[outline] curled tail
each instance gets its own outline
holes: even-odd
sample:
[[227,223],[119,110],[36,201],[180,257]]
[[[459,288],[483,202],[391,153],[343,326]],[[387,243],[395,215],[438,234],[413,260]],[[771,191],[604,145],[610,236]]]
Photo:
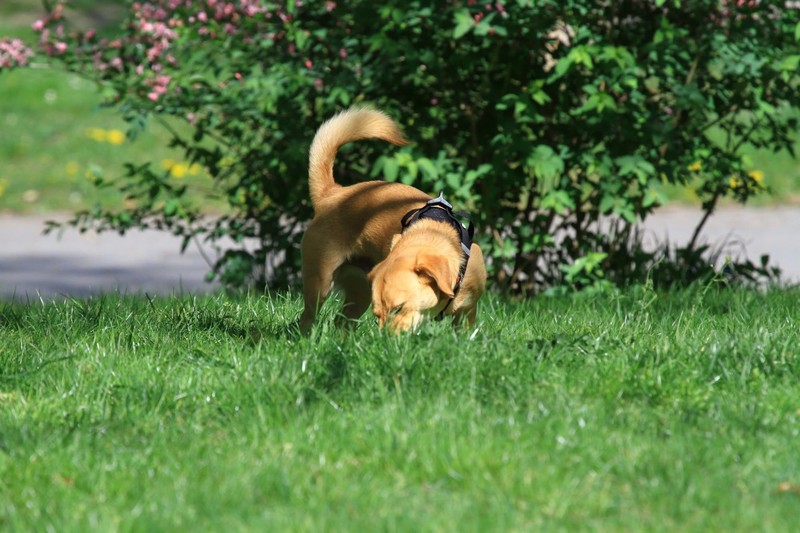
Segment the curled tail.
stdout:
[[396,123],[383,112],[376,110],[354,107],[339,113],[321,125],[316,134],[311,145],[309,157],[309,186],[312,203],[315,207],[336,184],[333,175],[333,164],[336,155],[341,146],[350,142],[363,139],[376,138],[401,146],[408,144]]

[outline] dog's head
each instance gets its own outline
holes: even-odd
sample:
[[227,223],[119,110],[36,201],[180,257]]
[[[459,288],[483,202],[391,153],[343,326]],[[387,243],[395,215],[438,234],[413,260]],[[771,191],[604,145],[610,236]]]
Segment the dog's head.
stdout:
[[454,295],[453,291],[458,273],[457,262],[454,270],[451,258],[431,252],[393,254],[374,267],[369,276],[372,286],[373,313],[378,318],[381,329],[385,324],[394,332],[404,331],[416,328],[426,315],[435,315],[442,311]]

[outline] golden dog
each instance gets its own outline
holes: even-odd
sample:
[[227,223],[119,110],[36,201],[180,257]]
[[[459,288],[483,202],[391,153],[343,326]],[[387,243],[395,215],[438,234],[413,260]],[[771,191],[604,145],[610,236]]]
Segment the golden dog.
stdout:
[[475,320],[478,301],[485,288],[486,274],[482,252],[476,244],[462,247],[462,238],[455,224],[426,218],[404,228],[401,222],[410,211],[419,210],[431,201],[430,197],[417,189],[403,184],[380,181],[370,181],[344,187],[334,182],[333,165],[336,154],[343,144],[362,139],[377,138],[399,146],[408,144],[396,124],[381,111],[363,108],[352,108],[334,116],[319,128],[310,147],[309,172],[309,189],[315,215],[304,235],[301,247],[304,290],[304,310],[300,320],[301,329],[309,330],[317,311],[335,286],[343,290],[345,299],[343,313],[347,319],[359,319],[371,303],[382,328],[387,321],[392,332],[415,328],[426,314],[451,315],[455,323],[465,318],[471,325]]

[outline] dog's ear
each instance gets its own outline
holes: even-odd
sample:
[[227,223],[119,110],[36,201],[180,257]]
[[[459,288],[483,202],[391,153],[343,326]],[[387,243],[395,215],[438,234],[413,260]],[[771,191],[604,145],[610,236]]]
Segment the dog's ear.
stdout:
[[457,279],[450,271],[447,259],[444,256],[428,254],[422,254],[417,257],[417,261],[414,270],[418,275],[430,278],[444,295],[450,298],[454,298],[454,293],[453,288]]
[[367,274],[367,279],[373,284],[379,275],[379,273],[385,268],[384,262],[378,262]]

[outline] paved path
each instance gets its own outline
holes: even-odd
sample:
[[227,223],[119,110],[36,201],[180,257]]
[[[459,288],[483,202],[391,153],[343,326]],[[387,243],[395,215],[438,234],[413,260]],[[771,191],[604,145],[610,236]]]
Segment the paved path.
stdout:
[[80,233],[76,230],[67,229],[59,239],[58,234],[43,235],[44,223],[49,217],[20,217],[0,216],[0,299],[14,296],[17,300],[48,299],[71,296],[81,297],[102,292],[116,291],[127,293],[170,294],[174,292],[206,292],[216,288],[203,280],[210,268],[196,246],[190,246],[184,254],[180,254],[180,239],[159,231],[132,231],[122,237],[114,233]]
[[[0,299],[14,297],[18,300],[50,299],[71,296],[81,297],[102,292],[115,291],[126,293],[170,294],[177,292],[208,292],[216,287],[203,281],[209,266],[196,246],[190,246],[182,256],[179,252],[180,240],[164,233],[132,231],[124,237],[109,233],[100,235],[67,230],[60,239],[55,235],[42,236],[45,218],[0,216]],[[790,280],[800,281],[800,206],[763,208],[724,208],[710,218],[702,235],[704,242],[717,243],[727,238],[734,244],[728,248],[730,256],[742,253],[755,260],[766,252]],[[686,243],[702,214],[698,208],[666,207],[647,220],[644,228],[651,239],[663,241],[667,236],[671,243]],[[209,255],[214,256],[213,250],[205,250]]]
[[[725,253],[733,257],[747,257],[757,264],[761,256],[766,254],[770,256],[770,264],[779,266],[786,281],[796,283],[800,282],[800,206],[777,206],[756,208],[752,207],[731,206],[719,209],[710,217],[700,235],[699,241],[713,246],[728,242],[724,249]],[[671,244],[687,244],[703,214],[699,207],[693,208],[680,206],[672,207],[668,206],[660,210],[647,220],[644,227],[650,238],[663,240],[667,235]]]

